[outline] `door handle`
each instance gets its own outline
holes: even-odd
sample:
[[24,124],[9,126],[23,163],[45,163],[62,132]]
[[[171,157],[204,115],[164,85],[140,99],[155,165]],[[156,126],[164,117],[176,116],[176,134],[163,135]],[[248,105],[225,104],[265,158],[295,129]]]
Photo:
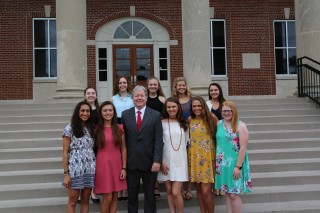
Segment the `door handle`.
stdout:
[[131,83],[134,84],[133,80],[133,76],[131,74],[130,79]]
[[138,83],[137,82],[137,79],[135,74],[134,76],[134,84]]

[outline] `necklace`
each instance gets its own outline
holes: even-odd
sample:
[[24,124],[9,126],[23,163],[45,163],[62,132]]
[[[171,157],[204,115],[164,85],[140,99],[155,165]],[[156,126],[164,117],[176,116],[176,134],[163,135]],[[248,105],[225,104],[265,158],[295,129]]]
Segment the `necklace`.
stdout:
[[169,119],[168,117],[168,122],[169,132],[171,145],[174,151],[178,151],[180,148],[182,140],[182,131],[180,126],[180,141],[179,146],[176,150],[174,147],[172,143],[171,132]]

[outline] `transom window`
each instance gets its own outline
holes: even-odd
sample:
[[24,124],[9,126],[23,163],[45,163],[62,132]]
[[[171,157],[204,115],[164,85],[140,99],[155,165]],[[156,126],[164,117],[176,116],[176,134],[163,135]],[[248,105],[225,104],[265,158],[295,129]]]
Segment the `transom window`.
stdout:
[[210,22],[211,33],[210,40],[211,60],[211,74],[214,75],[218,75],[223,76],[227,75],[226,56],[226,43],[225,20],[223,19],[211,19]]
[[297,74],[296,65],[296,42],[295,25],[295,21],[291,20],[286,20],[280,21],[282,20],[278,21],[274,21],[274,30],[275,60],[276,74],[279,75],[284,75]]
[[34,78],[57,78],[57,53],[56,30],[56,20],[53,18],[43,18],[39,19],[33,19],[33,62]]
[[145,25],[140,22],[136,21],[127,21],[123,23],[115,30],[114,37],[116,39],[153,39],[149,30]]

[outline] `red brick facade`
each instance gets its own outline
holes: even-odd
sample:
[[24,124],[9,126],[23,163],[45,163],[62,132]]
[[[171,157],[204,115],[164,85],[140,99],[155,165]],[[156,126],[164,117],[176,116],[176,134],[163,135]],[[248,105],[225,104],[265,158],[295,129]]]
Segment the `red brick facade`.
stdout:
[[[291,7],[291,19],[294,19],[294,0],[288,0],[277,1],[273,0],[268,1],[250,0],[241,1],[235,0],[210,0],[210,6],[215,8],[215,18],[222,18],[226,20],[227,55],[228,79],[229,95],[276,95],[275,75],[273,31],[273,20],[284,19],[283,7]],[[51,17],[55,17],[55,0],[42,1],[26,0],[0,0],[0,70],[1,88],[0,100],[33,99],[32,40],[32,18],[44,17],[44,5],[49,3],[52,7]],[[96,31],[104,24],[111,20],[128,16],[130,6],[134,5],[136,9],[136,16],[146,18],[158,23],[168,30],[171,40],[178,40],[178,45],[170,47],[171,80],[183,74],[181,0],[129,0],[125,1],[111,0],[106,1],[96,0],[87,0],[87,32],[88,40],[94,40]],[[96,77],[95,46],[89,45],[87,49],[88,63],[88,85],[95,85]],[[242,69],[242,53],[260,53],[261,69]]]

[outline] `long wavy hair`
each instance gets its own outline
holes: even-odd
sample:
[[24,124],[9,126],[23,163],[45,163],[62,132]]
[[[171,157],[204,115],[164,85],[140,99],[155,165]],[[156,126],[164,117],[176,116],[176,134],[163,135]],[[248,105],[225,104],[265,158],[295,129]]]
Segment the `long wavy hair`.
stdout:
[[172,96],[178,98],[177,87],[178,82],[183,81],[185,82],[186,86],[186,90],[185,95],[188,95],[186,96],[191,97],[192,95],[190,89],[189,90],[188,85],[186,79],[183,77],[177,77],[174,81],[174,83],[172,89]]
[[233,101],[228,100],[224,102],[223,101],[222,106],[226,106],[230,108],[232,111],[232,117],[231,124],[233,132],[237,132],[238,130],[238,113],[236,105]]
[[121,78],[122,78],[126,79],[127,83],[127,93],[130,93],[131,91],[131,84],[129,78],[128,78],[124,76],[118,76],[114,84],[113,91],[113,95],[115,95],[119,93],[119,82]]
[[178,99],[174,97],[170,97],[165,101],[164,106],[163,115],[162,113],[163,119],[164,119],[168,118],[169,120],[169,115],[166,109],[168,102],[172,102],[176,104],[177,104],[178,108],[178,112],[177,113],[176,118],[179,123],[181,128],[182,128],[186,131],[188,128],[186,120],[184,117],[182,108],[180,103]]
[[[93,89],[96,93],[96,98],[98,96],[96,89],[94,87],[88,86],[84,91],[84,96],[85,96],[88,89]],[[99,105],[98,98],[95,99],[94,104],[97,110],[99,111]],[[86,99],[84,101],[88,102],[86,100]]]
[[147,88],[148,94],[149,96],[149,91],[148,87],[149,81],[154,79],[155,80],[157,81],[158,85],[157,96],[161,96],[165,97],[165,96],[162,89],[159,79],[153,76],[153,77],[148,78],[146,86]]
[[214,138],[215,140],[216,127],[216,123],[215,123],[211,113],[206,105],[206,104],[205,100],[201,97],[200,96],[196,96],[192,98],[191,110],[190,114],[192,118],[195,118],[196,116],[192,109],[192,104],[193,106],[194,101],[199,101],[202,107],[201,113],[200,114],[200,118],[203,119],[204,122],[206,126],[207,130],[210,134],[213,140]]
[[121,135],[122,137],[123,132],[119,129],[117,121],[117,115],[115,107],[113,103],[109,101],[104,101],[100,106],[99,114],[98,125],[97,130],[95,143],[97,148],[103,148],[105,145],[104,125],[104,120],[102,116],[102,113],[103,107],[108,105],[112,106],[114,113],[113,117],[111,121],[112,136],[115,144],[117,147],[121,145],[123,143],[122,139]]
[[76,106],[73,112],[73,114],[71,118],[71,125],[72,131],[75,137],[80,138],[84,136],[84,130],[85,126],[88,130],[92,138],[93,137],[95,136],[94,131],[94,126],[90,118],[86,121],[84,122],[82,121],[79,115],[81,106],[85,105],[89,106],[90,112],[90,116],[92,110],[90,104],[85,101],[80,101]]

